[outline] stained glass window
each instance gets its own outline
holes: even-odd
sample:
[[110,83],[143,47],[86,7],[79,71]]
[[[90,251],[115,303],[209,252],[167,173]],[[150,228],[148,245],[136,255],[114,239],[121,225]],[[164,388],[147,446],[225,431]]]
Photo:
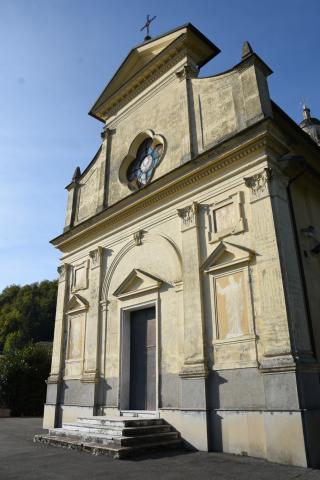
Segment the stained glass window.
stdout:
[[127,173],[127,178],[129,182],[136,182],[138,187],[140,188],[146,185],[151,179],[155,169],[159,163],[161,156],[163,152],[163,146],[161,143],[157,142],[150,138],[144,140],[138,149],[136,157],[129,167]]

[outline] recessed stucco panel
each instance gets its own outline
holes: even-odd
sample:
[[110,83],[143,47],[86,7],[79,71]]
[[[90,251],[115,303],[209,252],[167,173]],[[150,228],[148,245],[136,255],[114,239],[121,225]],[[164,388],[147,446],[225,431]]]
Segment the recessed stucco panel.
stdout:
[[235,272],[217,278],[215,284],[216,301],[217,309],[218,331],[218,338],[220,339],[235,338],[233,337],[244,335],[248,333],[248,311],[246,293],[244,284],[245,280],[242,272]]

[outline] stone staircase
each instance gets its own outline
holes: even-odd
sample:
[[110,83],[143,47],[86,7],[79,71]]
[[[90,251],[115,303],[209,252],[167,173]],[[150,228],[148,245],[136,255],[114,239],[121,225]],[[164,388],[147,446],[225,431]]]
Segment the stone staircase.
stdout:
[[38,442],[46,444],[85,451],[95,455],[108,455],[114,458],[125,458],[163,449],[167,449],[178,448],[182,446],[181,435],[162,419],[153,417],[136,417],[122,416],[111,418],[104,416],[97,416],[87,418],[79,417],[75,423],[64,423],[61,428],[49,429],[48,434],[39,434],[34,437],[34,442]]

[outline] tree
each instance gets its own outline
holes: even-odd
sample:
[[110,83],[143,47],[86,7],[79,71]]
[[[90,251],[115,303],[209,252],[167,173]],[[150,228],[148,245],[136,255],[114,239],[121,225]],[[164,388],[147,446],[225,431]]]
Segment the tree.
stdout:
[[30,344],[20,349],[13,349],[0,358],[0,404],[10,408],[12,415],[22,415],[27,416],[42,415],[46,392],[46,385],[45,381],[49,375],[51,362],[51,350],[40,345],[34,345]]
[[8,342],[15,342],[19,337],[20,346],[29,342],[46,341],[52,341],[53,335],[55,313],[57,292],[57,281],[51,281],[45,280],[41,282],[23,286],[13,285],[4,289],[0,295],[0,352],[4,349],[8,337]]
[[26,342],[26,341],[22,332],[20,331],[13,331],[15,332],[11,332],[7,335],[5,343],[3,349],[3,354],[7,354],[14,350],[16,350],[24,347]]

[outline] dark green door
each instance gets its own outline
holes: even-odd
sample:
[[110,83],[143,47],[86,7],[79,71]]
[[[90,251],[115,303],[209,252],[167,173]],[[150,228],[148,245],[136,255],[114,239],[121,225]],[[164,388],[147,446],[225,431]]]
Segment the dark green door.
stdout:
[[143,309],[131,312],[130,317],[130,410],[156,410],[156,330],[155,307]]

